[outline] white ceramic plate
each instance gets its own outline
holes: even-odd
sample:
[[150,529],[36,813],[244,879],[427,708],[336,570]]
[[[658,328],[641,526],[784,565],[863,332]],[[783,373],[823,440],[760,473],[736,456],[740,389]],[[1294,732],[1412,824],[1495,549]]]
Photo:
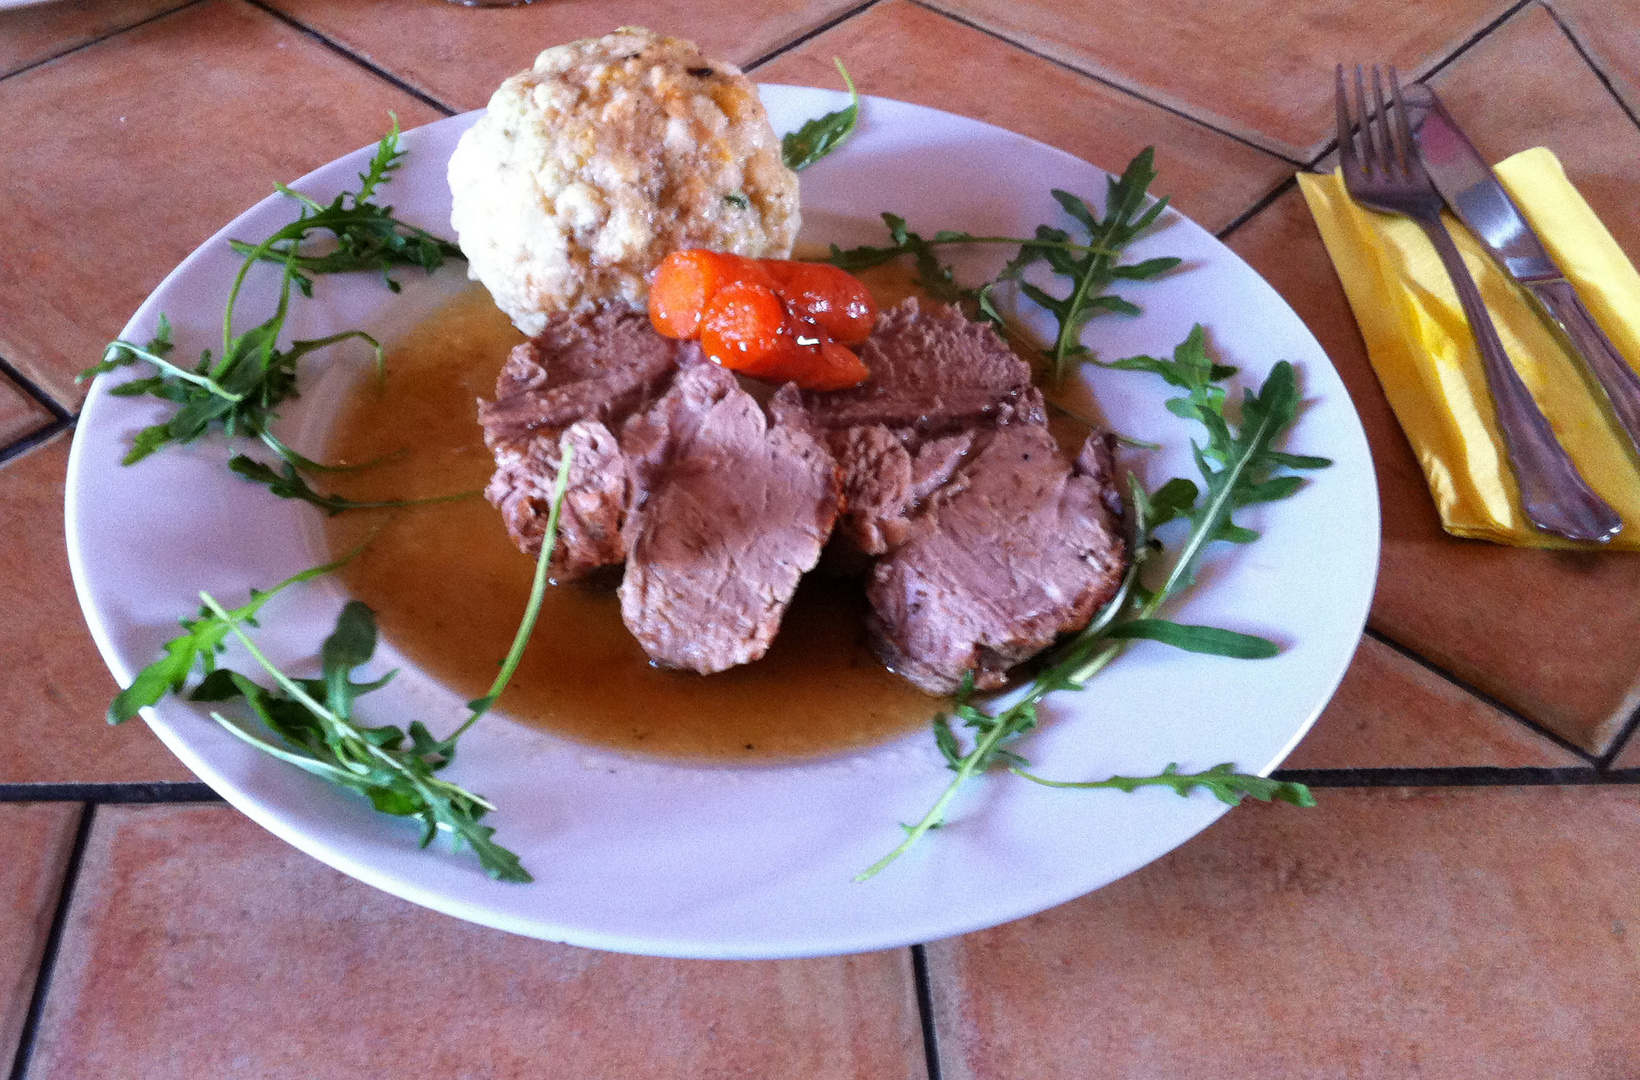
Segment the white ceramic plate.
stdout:
[[[204,707],[170,697],[145,715],[154,732],[201,778],[250,817],[312,856],[391,893],[465,919],[527,935],[605,949],[674,956],[748,958],[850,953],[936,939],[1017,919],[1100,887],[1170,851],[1227,809],[1205,793],[1054,791],[1001,775],[975,781],[956,803],[949,824],[866,885],[850,880],[900,840],[899,822],[917,820],[950,778],[926,731],[846,758],[777,767],[687,767],[628,758],[563,742],[493,715],[467,735],[449,777],[494,800],[499,841],[519,853],[538,881],[528,886],[489,881],[469,853],[416,849],[417,824],[376,815],[363,801],[250,749],[217,727]],[[1334,459],[1296,498],[1242,515],[1266,534],[1251,548],[1220,547],[1177,617],[1267,635],[1284,645],[1280,657],[1254,662],[1190,655],[1148,642],[1135,645],[1085,692],[1051,698],[1043,726],[1019,747],[1045,776],[1080,780],[1235,762],[1243,771],[1268,772],[1290,751],[1331,696],[1355,648],[1375,579],[1379,536],[1375,485],[1364,435],[1343,386],[1317,342],[1271,287],[1207,232],[1172,212],[1132,256],[1182,255],[1186,269],[1124,290],[1146,313],[1094,320],[1086,339],[1104,358],[1169,351],[1200,321],[1218,358],[1258,382],[1280,358],[1298,363],[1307,403],[1287,448]],[[75,440],[68,478],[68,542],[76,585],[95,640],[122,685],[157,655],[204,588],[230,604],[324,558],[311,507],[277,500],[228,472],[220,439],[166,450],[130,469],[118,464],[134,432],[166,414],[160,402],[109,396],[114,375],[93,386]],[[806,237],[854,244],[883,236],[877,213],[892,209],[920,229],[1020,235],[1061,218],[1048,190],[1063,187],[1102,204],[1106,176],[1083,161],[1004,130],[923,107],[871,98],[852,143],[802,174]],[[238,264],[226,238],[259,239],[293,217],[293,204],[276,196],[258,204],[187,259],[137,312],[122,336],[144,342],[164,311],[176,326],[181,356],[216,341],[226,289]],[[295,300],[287,334],[302,339],[356,327],[390,335],[465,283],[459,264],[430,278],[406,271],[398,297],[369,275],[320,279],[314,300]],[[1161,408],[1166,389],[1150,374],[1091,372],[1083,403],[1124,433],[1168,444],[1165,453],[1129,455],[1152,486],[1171,475],[1194,476],[1186,441],[1198,432]],[[406,220],[449,234],[445,160],[474,113],[408,132],[409,157],[384,196]],[[344,598],[339,585],[325,580],[287,593],[268,606],[260,641],[276,661],[307,671]],[[450,730],[462,714],[458,697],[404,663],[385,642],[376,663],[407,668],[389,689],[368,699],[377,716]],[[347,362],[319,354],[286,431],[299,447],[320,431]],[[778,131],[841,105],[838,93],[768,86],[762,92]],[[294,185],[322,200],[355,183],[370,151],[360,149]],[[277,271],[257,267],[241,306],[246,325],[271,311]]]

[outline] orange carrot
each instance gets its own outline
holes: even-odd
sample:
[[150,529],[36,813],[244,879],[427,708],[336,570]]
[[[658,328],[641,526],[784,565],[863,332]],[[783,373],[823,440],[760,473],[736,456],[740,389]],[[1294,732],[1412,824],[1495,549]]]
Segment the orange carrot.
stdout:
[[751,280],[766,284],[773,283],[766,271],[757,261],[746,257],[700,249],[672,252],[665,257],[657,269],[650,287],[649,312],[653,325],[662,335],[683,340],[692,339],[700,335],[702,317],[709,302],[725,285],[737,280]]
[[784,351],[795,344],[786,329],[787,313],[778,296],[768,286],[746,281],[733,281],[719,289],[707,303],[700,319],[700,342],[708,358],[724,367],[758,377],[779,366]]
[[769,381],[793,381],[806,389],[833,390],[860,385],[870,374],[858,357],[841,343],[863,343],[876,320],[876,306],[863,284],[846,272],[826,264],[765,260],[696,249],[669,254],[656,270],[650,289],[649,314],[658,332],[677,339],[699,338],[708,357],[728,369]]
[[796,317],[814,321],[827,331],[834,340],[846,345],[861,344],[868,338],[875,324],[877,313],[875,302],[863,284],[850,273],[829,264],[779,260],[760,260],[761,264],[777,282],[779,294]]

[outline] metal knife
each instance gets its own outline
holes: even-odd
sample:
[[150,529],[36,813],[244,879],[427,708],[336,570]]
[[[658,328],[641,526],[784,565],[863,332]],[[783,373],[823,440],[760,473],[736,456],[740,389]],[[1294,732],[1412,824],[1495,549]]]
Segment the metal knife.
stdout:
[[1594,320],[1483,158],[1453,120],[1432,89],[1416,83],[1405,90],[1408,117],[1422,162],[1449,207],[1490,253],[1497,263],[1538,302],[1540,311],[1580,357],[1605,392],[1615,416],[1626,433],[1636,453],[1640,455],[1640,378]]

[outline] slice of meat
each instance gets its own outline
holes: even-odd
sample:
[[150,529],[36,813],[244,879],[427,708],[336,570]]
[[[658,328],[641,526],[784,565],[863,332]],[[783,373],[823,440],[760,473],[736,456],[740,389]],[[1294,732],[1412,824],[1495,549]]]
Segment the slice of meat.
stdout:
[[777,418],[799,413],[814,429],[826,431],[872,425],[908,430],[926,436],[1007,422],[1046,422],[1042,395],[1032,386],[1030,368],[1007,345],[990,325],[969,321],[958,308],[943,305],[925,308],[911,297],[883,314],[860,354],[871,373],[866,383],[856,389],[833,392],[799,391],[793,384],[782,388],[770,406]]
[[951,477],[974,441],[974,432],[963,432],[919,442],[909,432],[896,432],[879,424],[834,431],[827,442],[840,465],[846,511],[837,524],[840,536],[862,555],[881,555],[898,547],[909,538],[912,526],[909,514],[925,499]]
[[497,466],[485,495],[498,508],[515,543],[528,554],[539,554],[562,445],[574,446],[575,456],[549,572],[556,581],[574,580],[602,566],[618,564],[626,557],[622,533],[631,491],[631,477],[613,431],[666,390],[680,366],[700,361],[698,346],[663,338],[653,330],[645,313],[623,307],[551,319],[542,334],[514,349],[498,378],[496,401],[479,401],[478,416]]
[[517,439],[542,428],[562,429],[581,419],[595,419],[613,427],[663,392],[679,366],[699,359],[699,345],[667,339],[655,332],[645,312],[619,306],[592,313],[554,316],[540,335],[514,348],[498,379],[495,402],[479,402],[479,421],[485,429],[487,441]]
[[524,552],[538,556],[542,546],[563,446],[574,451],[559,523],[559,531],[548,568],[553,581],[573,581],[602,566],[620,563],[626,556],[621,534],[631,490],[631,471],[615,437],[602,422],[584,419],[561,431],[547,429],[494,447],[497,468],[484,494],[500,510],[510,535]]
[[910,537],[909,517],[919,503],[949,478],[971,446],[974,435],[1007,423],[1045,424],[1043,396],[1031,385],[1031,371],[990,326],[969,321],[955,306],[922,306],[912,297],[885,313],[860,354],[872,372],[865,386],[834,393],[804,392],[788,384],[771,400],[771,412],[785,422],[800,423],[825,436],[844,476],[845,508],[826,568],[840,572],[860,571],[868,557],[889,552]]
[[1084,628],[1097,608],[1117,592],[1124,569],[1126,553],[1110,500],[1114,490],[1108,444],[1103,436],[1090,437],[1075,462],[1070,462],[1044,426],[1016,423],[988,435],[953,478],[930,499],[909,524],[911,537],[876,564],[868,588],[870,638],[881,659],[921,688],[940,695],[955,692],[970,671],[978,689],[1002,686],[1009,668],[1050,645],[1059,634]]
[[621,438],[634,470],[637,496],[626,526],[627,564],[620,591],[623,620],[654,662],[708,674],[758,659],[769,648],[801,575],[815,565],[836,518],[840,488],[831,455],[810,433],[789,425],[768,423],[760,406],[727,371],[708,364],[687,368],[651,410],[630,420]]

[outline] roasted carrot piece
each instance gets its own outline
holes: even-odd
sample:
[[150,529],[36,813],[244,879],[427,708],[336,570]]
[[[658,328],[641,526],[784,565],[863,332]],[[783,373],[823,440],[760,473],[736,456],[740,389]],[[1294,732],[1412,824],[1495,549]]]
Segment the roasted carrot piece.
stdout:
[[793,374],[790,378],[804,389],[826,391],[849,389],[864,383],[869,375],[869,369],[853,351],[833,341],[825,341],[802,372]]
[[796,344],[787,329],[787,313],[779,297],[766,285],[745,281],[733,281],[719,289],[707,303],[700,319],[700,342],[708,358],[724,367],[758,377],[779,365],[785,352]]
[[672,252],[663,259],[656,271],[650,287],[649,313],[656,330],[665,336],[683,340],[692,339],[700,335],[702,317],[709,302],[724,287],[735,280],[747,280],[770,286],[774,281],[758,260],[736,255],[699,249]]
[[847,345],[862,344],[869,337],[878,315],[875,302],[862,282],[842,269],[829,264],[779,260],[760,260],[761,265],[776,281],[779,293],[795,317],[816,322],[837,342]]

